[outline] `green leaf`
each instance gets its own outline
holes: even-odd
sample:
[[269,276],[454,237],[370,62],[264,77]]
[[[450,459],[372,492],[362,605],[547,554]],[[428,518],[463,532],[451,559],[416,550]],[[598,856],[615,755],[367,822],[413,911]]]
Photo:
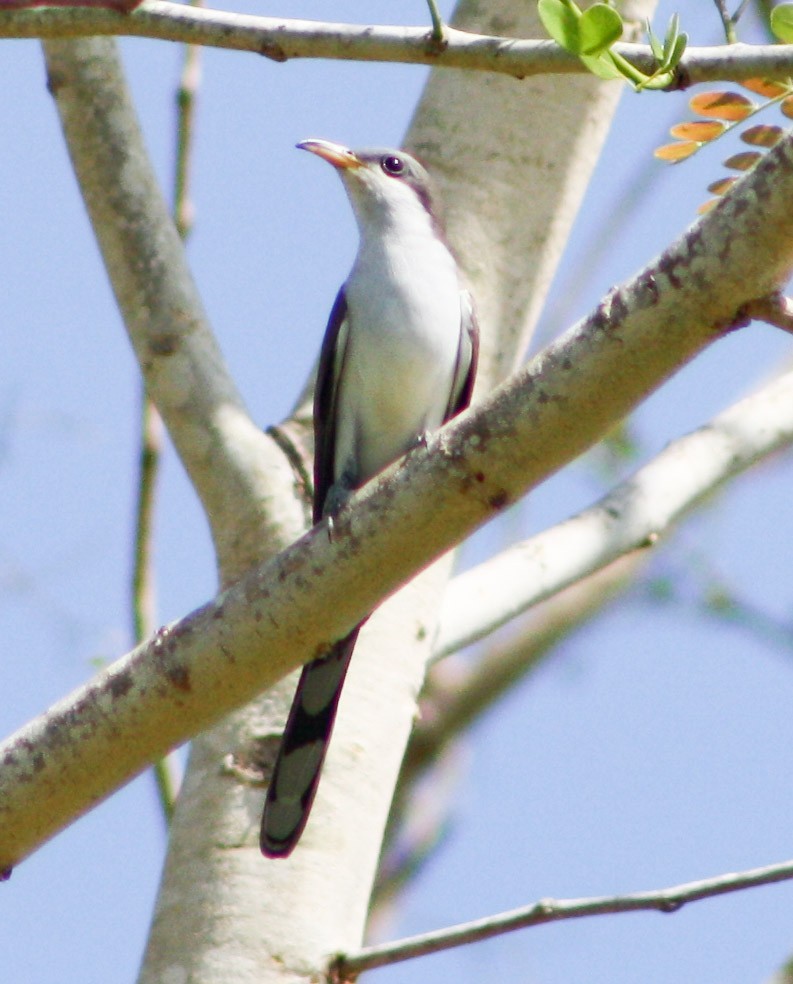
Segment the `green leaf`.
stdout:
[[621,18],[617,11],[603,3],[597,3],[584,11],[579,21],[580,54],[589,56],[598,55],[604,52],[622,36],[623,27]]
[[597,56],[581,55],[579,56],[582,62],[592,74],[603,80],[616,80],[624,78],[624,73],[619,70],[615,65],[609,53],[605,53]]
[[774,34],[784,43],[793,43],[793,4],[782,4],[772,9],[770,20],[771,28]]
[[673,48],[669,53],[667,61],[667,67],[674,68],[679,64],[688,42],[688,36],[686,32],[681,32],[676,37]]
[[580,12],[563,0],[539,0],[538,7],[539,16],[547,32],[556,43],[569,52],[576,55],[580,54],[580,41],[579,30]]
[[664,43],[664,48],[668,53],[675,45],[680,32],[679,28],[680,22],[679,15],[675,12],[671,18],[667,30]]
[[649,19],[646,22],[646,32],[653,56],[656,61],[660,63],[664,57],[664,47],[657,36],[652,29]]

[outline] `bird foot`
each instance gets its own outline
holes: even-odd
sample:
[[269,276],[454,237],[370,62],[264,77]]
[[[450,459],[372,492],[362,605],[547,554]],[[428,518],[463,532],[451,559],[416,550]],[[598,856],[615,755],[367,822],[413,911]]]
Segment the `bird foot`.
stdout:
[[323,511],[323,518],[326,519],[329,539],[333,540],[335,532],[335,521],[341,510],[345,508],[353,494],[354,489],[348,479],[343,477],[331,486],[326,496]]

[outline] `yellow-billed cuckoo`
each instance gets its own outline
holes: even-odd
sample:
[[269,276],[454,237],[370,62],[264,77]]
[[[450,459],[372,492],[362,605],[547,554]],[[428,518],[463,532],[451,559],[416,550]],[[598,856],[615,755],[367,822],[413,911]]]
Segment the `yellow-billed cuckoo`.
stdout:
[[[353,206],[361,240],[351,273],[335,299],[321,349],[314,403],[315,455],[313,521],[338,513],[351,493],[469,404],[477,365],[478,331],[471,298],[462,285],[455,260],[445,241],[428,173],[414,158],[400,150],[370,149],[355,152],[328,141],[313,139],[297,144],[335,166]],[[267,795],[261,827],[261,851],[270,858],[290,855],[304,828],[315,795],[346,672],[360,626],[303,669],[289,715]]]

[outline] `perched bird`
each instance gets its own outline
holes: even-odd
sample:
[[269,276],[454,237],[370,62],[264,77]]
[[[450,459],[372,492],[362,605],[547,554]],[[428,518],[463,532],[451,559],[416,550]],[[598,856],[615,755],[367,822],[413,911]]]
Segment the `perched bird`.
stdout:
[[[351,272],[333,304],[320,355],[314,405],[315,456],[314,469],[314,521],[336,514],[355,490],[469,404],[477,365],[478,331],[471,298],[462,285],[455,260],[446,244],[427,171],[404,151],[387,149],[351,150],[326,140],[310,139],[296,145],[332,163],[343,182],[357,221],[361,241]],[[315,795],[345,676],[361,624],[303,669],[286,725],[265,804],[259,844],[267,857],[288,857],[301,836]]]

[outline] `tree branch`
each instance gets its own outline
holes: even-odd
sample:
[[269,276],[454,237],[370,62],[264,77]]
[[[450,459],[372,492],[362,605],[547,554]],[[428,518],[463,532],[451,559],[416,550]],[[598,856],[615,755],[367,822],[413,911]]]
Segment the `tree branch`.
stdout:
[[[466,32],[444,25],[444,46],[437,45],[430,27],[397,27],[356,25],[252,16],[190,7],[164,0],[148,0],[129,14],[95,7],[56,7],[0,10],[0,38],[66,38],[98,35],[135,36],[253,52],[278,62],[299,58],[308,58],[405,63],[503,73],[519,79],[539,74],[585,74],[587,70],[580,60],[548,40],[528,40]],[[684,54],[677,73],[680,86],[718,80],[738,80],[752,77],[785,78],[793,75],[793,52],[790,46],[737,44],[709,47],[689,47]],[[649,46],[620,42],[612,49],[643,71],[650,73],[656,64]]]
[[515,930],[562,920],[590,916],[653,910],[665,913],[677,913],[686,903],[746,889],[793,879],[793,860],[773,865],[682,884],[670,888],[626,895],[564,900],[543,899],[529,906],[433,932],[419,935],[389,944],[366,948],[357,954],[340,956],[334,963],[329,976],[334,981],[351,980],[364,971],[491,938]]
[[[456,577],[448,586],[442,609],[435,658],[445,656],[488,635],[524,611],[637,549],[652,545],[704,499],[729,480],[759,460],[793,443],[793,373],[787,373],[724,411],[703,427],[669,444],[664,451],[588,509]],[[757,301],[743,307],[746,313],[780,317],[780,305]]]
[[417,724],[405,760],[400,782],[410,781],[429,764],[444,747],[458,736],[521,679],[537,667],[548,654],[557,650],[560,642],[579,630],[635,580],[637,569],[647,555],[636,552],[630,555],[621,557],[590,575],[562,589],[516,627],[516,632],[506,641],[494,645],[464,673],[452,671],[452,680],[445,686],[441,666],[436,666],[440,679],[435,693],[430,690],[430,711]]
[[444,832],[452,775],[458,773],[459,745],[464,743],[465,730],[518,682],[538,667],[563,641],[584,627],[635,580],[637,570],[649,556],[638,552],[621,559],[550,598],[516,625],[506,641],[491,646],[470,668],[461,660],[444,661],[433,666],[421,697],[420,710],[402,766],[383,848],[383,858],[375,887],[372,907],[375,921],[416,868],[437,845]]
[[774,292],[793,270],[793,230],[787,216],[793,189],[793,137],[787,136],[676,244],[624,286],[613,291],[591,314],[480,403],[360,491],[337,519],[332,542],[321,523],[269,563],[253,570],[213,602],[169,628],[8,740],[0,749],[2,768],[0,787],[0,869],[13,864],[164,751],[246,701],[343,634],[421,568],[588,447],[678,368],[731,327],[736,311],[751,298]]
[[775,294],[751,301],[743,307],[743,313],[750,318],[763,321],[786,332],[793,333],[793,299],[780,294]]
[[149,396],[153,399],[206,510],[225,583],[260,559],[268,544],[283,545],[304,529],[304,513],[293,493],[294,473],[280,450],[251,420],[209,326],[184,255],[183,247],[148,157],[132,103],[111,39],[92,38],[45,42],[49,87],[55,98],[75,172],[129,337],[135,350]]
[[[441,751],[520,678],[529,672],[564,637],[590,619],[629,579],[635,580],[636,567],[648,555],[637,552],[654,543],[732,477],[793,442],[793,373],[787,373],[729,408],[703,427],[671,443],[663,452],[587,510],[455,578],[446,590],[435,660],[486,636],[538,603],[537,617],[527,620],[516,635],[491,649],[464,674],[452,668],[452,679],[445,683],[442,665],[435,687],[431,675],[424,702],[428,705],[414,729],[399,779],[398,797]],[[744,309],[774,315],[787,306],[783,298],[749,304]]]
[[[410,599],[400,598],[401,613],[391,605],[369,621],[345,687],[346,713],[340,718],[308,835],[289,865],[262,865],[251,820],[261,805],[261,794],[220,769],[230,750],[244,758],[274,744],[291,690],[289,680],[199,737],[191,747],[190,763],[171,831],[168,857],[141,981],[158,981],[178,965],[187,976],[220,959],[217,941],[222,936],[222,965],[245,966],[251,976],[284,976],[286,966],[324,966],[327,952],[358,947],[384,818],[414,710],[416,692],[434,630],[439,595],[422,580]],[[438,72],[431,79],[406,144],[420,149],[443,184],[450,231],[473,279],[487,340],[480,360],[479,391],[507,374],[532,323],[620,92],[583,75],[545,92],[541,82],[516,87],[507,76],[482,86],[480,77]],[[229,467],[219,455],[216,476],[226,482],[226,497],[212,515],[213,534],[228,533],[219,546],[225,581],[253,564],[272,543],[271,528],[256,525],[261,512],[272,513],[267,484],[277,497],[300,503],[297,475],[287,487],[272,472],[264,439],[255,428],[235,429],[236,407],[220,403],[204,429],[204,404],[200,405],[195,434],[198,446],[215,454],[214,442],[229,440]],[[70,111],[69,140],[84,161],[80,178],[95,219],[107,238],[126,231],[128,215],[115,207],[115,196],[127,192],[122,180],[138,176],[125,158],[140,153],[120,140],[102,169],[89,168],[96,155],[82,148],[85,130],[108,130],[115,140],[119,101],[97,99],[95,89],[118,75],[111,40],[75,41],[59,54],[59,103],[64,97],[63,79],[73,72],[80,86]],[[188,344],[201,335],[188,331],[183,343],[179,310],[165,351],[145,345],[148,315],[156,328],[168,327],[161,308],[142,294],[143,303],[126,305],[147,373],[173,373],[171,383],[189,415],[191,366],[213,372],[212,360],[200,361],[203,347]],[[529,23],[532,10],[519,0],[489,0],[486,13],[477,2],[463,3],[458,26]],[[122,248],[110,254],[115,267],[128,263],[130,271],[113,269],[113,278],[143,291],[136,278],[146,267],[132,241],[122,239]],[[525,194],[527,153],[543,180],[542,203]],[[345,899],[317,920],[313,898]],[[98,63],[84,85],[83,58]],[[539,149],[530,134],[544,131],[554,125]],[[150,197],[133,183],[133,197],[148,205]],[[637,7],[649,16],[652,4],[645,0]],[[499,160],[492,160],[493,140],[499,143]],[[266,899],[277,898],[284,904],[273,910]],[[460,204],[454,233],[454,199]],[[562,110],[566,126],[555,127]],[[234,897],[233,907],[218,901]]]

